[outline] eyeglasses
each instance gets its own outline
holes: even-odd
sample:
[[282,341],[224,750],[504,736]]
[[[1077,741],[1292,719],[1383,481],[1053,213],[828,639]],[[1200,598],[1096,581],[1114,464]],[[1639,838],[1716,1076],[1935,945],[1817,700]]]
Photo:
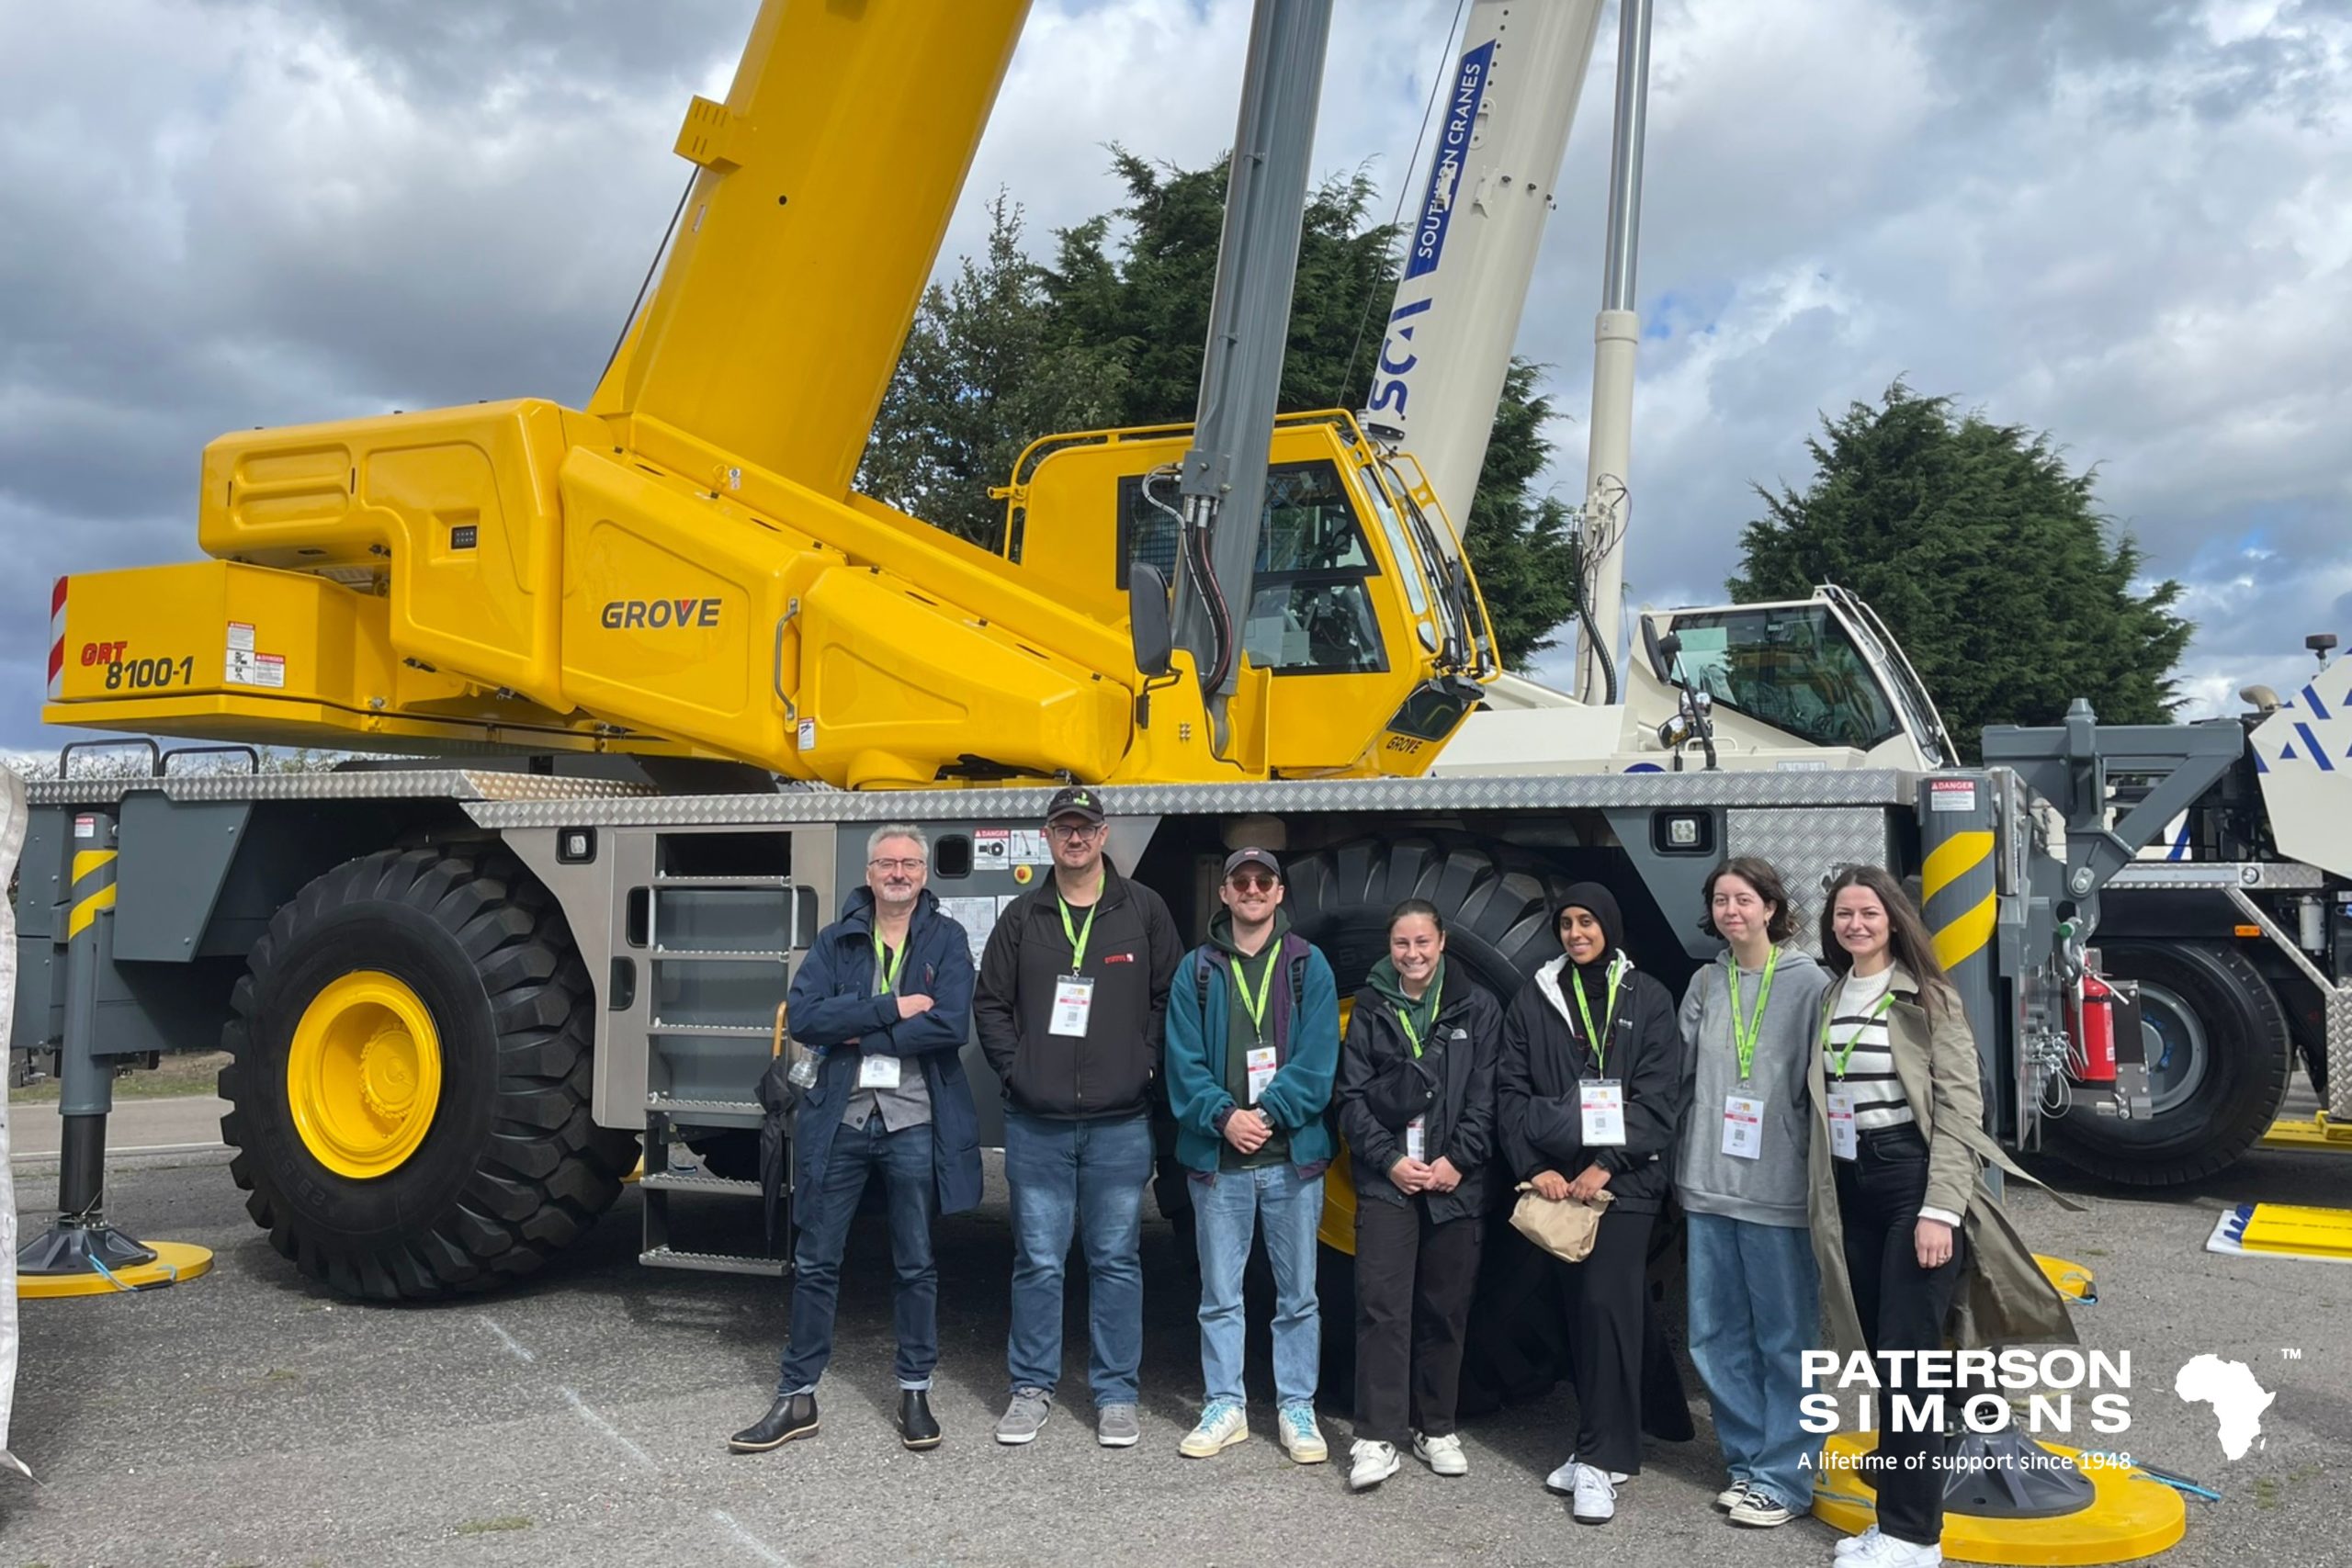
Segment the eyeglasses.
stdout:
[[1228,885],[1238,891],[1245,892],[1272,890],[1279,885],[1279,879],[1272,874],[1261,872],[1243,872],[1227,878]]
[[888,873],[894,871],[911,874],[923,870],[925,863],[924,859],[917,858],[879,858],[869,860],[868,868]]
[[1081,823],[1073,824],[1048,823],[1046,830],[1054,838],[1066,841],[1076,841],[1091,837],[1106,827],[1104,823]]

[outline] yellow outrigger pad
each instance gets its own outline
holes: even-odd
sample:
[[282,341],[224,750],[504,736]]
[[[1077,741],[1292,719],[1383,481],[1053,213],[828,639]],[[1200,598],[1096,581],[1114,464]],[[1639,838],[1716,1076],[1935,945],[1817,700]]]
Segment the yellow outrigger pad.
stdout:
[[199,1246],[166,1241],[143,1241],[140,1244],[156,1252],[154,1260],[107,1273],[18,1275],[17,1291],[21,1300],[96,1296],[156,1289],[191,1280],[209,1271],[213,1263],[212,1250]]
[[2222,1214],[2207,1245],[2207,1250],[2225,1254],[2251,1254],[2352,1263],[2352,1210],[2267,1203],[2237,1204]]
[[[2074,1459],[2093,1487],[2093,1501],[2076,1513],[2038,1519],[1990,1518],[1947,1510],[1941,1546],[1946,1560],[1987,1564],[2046,1565],[2050,1568],[2113,1563],[2154,1555],[2177,1543],[2186,1533],[2186,1499],[2173,1486],[2144,1472],[2119,1464],[2084,1462],[2083,1451],[2045,1442],[2046,1451]],[[1840,1433],[1826,1439],[1813,1510],[1821,1520],[1848,1534],[1857,1534],[1876,1521],[1875,1492],[1853,1466],[1876,1445],[1872,1435]]]
[[2096,1305],[2098,1300],[2094,1272],[2086,1266],[2065,1259],[2036,1254],[2035,1260],[2044,1277],[2060,1293],[2070,1301],[2086,1305]]
[[2267,1147],[2352,1153],[2352,1123],[2333,1122],[2323,1109],[2309,1117],[2277,1120],[2260,1141],[2261,1146]]

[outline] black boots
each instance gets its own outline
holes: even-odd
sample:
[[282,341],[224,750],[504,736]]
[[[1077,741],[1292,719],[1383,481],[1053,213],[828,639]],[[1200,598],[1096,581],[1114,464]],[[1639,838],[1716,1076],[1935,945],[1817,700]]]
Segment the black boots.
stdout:
[[804,1393],[778,1396],[765,1416],[754,1424],[734,1434],[729,1440],[729,1448],[739,1454],[769,1451],[797,1438],[814,1437],[819,1431],[819,1412],[813,1394]]
[[910,1450],[925,1450],[936,1446],[942,1441],[942,1431],[929,1407],[926,1390],[901,1390],[898,1418],[903,1446]]

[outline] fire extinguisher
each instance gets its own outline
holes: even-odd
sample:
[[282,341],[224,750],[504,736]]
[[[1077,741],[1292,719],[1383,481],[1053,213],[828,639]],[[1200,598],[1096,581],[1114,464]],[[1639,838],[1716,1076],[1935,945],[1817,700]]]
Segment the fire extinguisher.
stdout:
[[2117,993],[2097,975],[2086,974],[2083,976],[2077,1015],[2077,1046],[2076,1078],[2086,1084],[2112,1085],[2118,1078],[2115,1033]]

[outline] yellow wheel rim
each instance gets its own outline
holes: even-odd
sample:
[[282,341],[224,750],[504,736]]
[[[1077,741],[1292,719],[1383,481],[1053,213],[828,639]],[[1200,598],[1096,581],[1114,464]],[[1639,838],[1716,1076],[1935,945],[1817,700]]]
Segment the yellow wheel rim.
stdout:
[[286,1074],[289,1106],[299,1135],[312,1156],[337,1175],[358,1179],[377,1179],[396,1170],[418,1147],[431,1127],[440,1095],[442,1066],[437,1032],[426,1005],[405,982],[383,972],[365,971],[344,975],[322,989],[307,1007],[294,1032]]

